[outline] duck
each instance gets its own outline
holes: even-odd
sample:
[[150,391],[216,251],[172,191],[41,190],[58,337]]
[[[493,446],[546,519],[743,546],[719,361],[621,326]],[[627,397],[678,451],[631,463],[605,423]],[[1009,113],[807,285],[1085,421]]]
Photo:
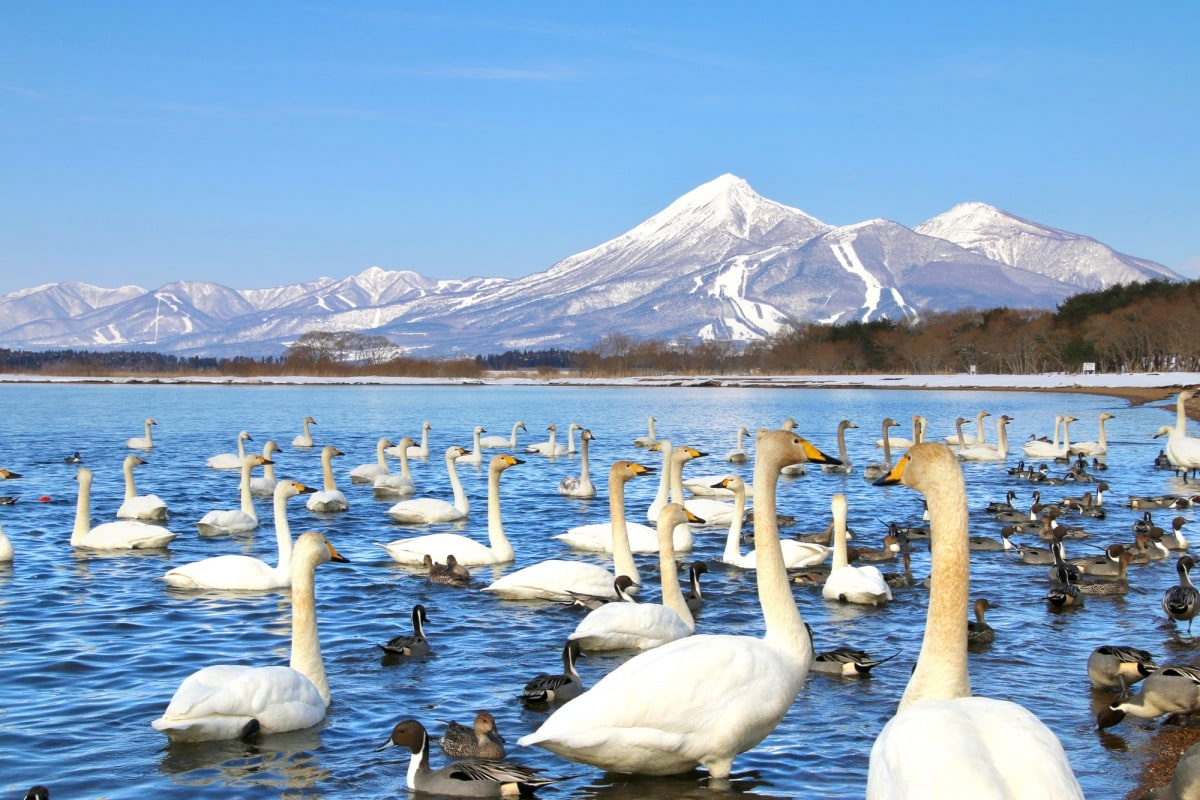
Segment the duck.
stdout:
[[413,444],[410,438],[410,443],[406,446],[399,444],[394,448],[389,448],[385,451],[387,455],[394,457],[401,457],[400,447],[405,447],[404,453],[407,457],[423,459],[428,458],[430,453],[429,446],[429,432],[431,429],[431,422],[425,421],[422,425],[422,431],[420,439],[420,444]]
[[701,561],[695,561],[688,566],[689,582],[689,590],[685,593],[684,598],[688,608],[693,617],[697,617],[703,606],[704,599],[701,588],[700,575],[708,573],[707,563]]
[[1190,634],[1193,619],[1200,610],[1200,592],[1193,584],[1188,573],[1195,565],[1194,559],[1188,554],[1178,559],[1176,567],[1179,578],[1179,584],[1168,588],[1163,594],[1161,603],[1164,611],[1171,620],[1178,621],[1186,621],[1188,625],[1188,633]]
[[1165,532],[1162,538],[1163,544],[1168,550],[1186,550],[1188,547],[1188,542],[1181,532],[1183,526],[1188,520],[1182,516],[1175,516],[1172,521],[1172,528],[1167,536]]
[[1200,668],[1177,665],[1171,665],[1153,671],[1145,677],[1139,692],[1131,697],[1119,699],[1108,705],[1097,714],[1097,726],[1101,729],[1112,727],[1129,715],[1143,719],[1149,719],[1164,715],[1188,715],[1200,711]]
[[994,606],[985,598],[977,598],[973,604],[975,619],[967,621],[967,641],[974,643],[990,643],[995,641],[995,630],[987,623],[985,618],[987,610]]
[[[470,508],[468,499],[456,469],[456,459],[466,452],[464,448],[457,446],[449,446],[445,452],[445,462],[454,499],[453,504],[440,498],[424,497],[401,500],[390,507],[386,513],[395,521],[402,524],[425,524],[456,521],[467,518]],[[415,563],[420,563],[419,554]]]
[[374,483],[378,477],[390,475],[390,469],[386,461],[386,449],[395,445],[388,437],[382,437],[377,441],[376,450],[377,462],[360,464],[352,469],[349,474],[351,483],[358,484]]
[[424,794],[455,797],[505,797],[530,794],[538,787],[553,783],[558,779],[539,776],[540,770],[504,761],[477,759],[456,760],[435,770],[430,767],[429,735],[421,723],[412,718],[396,723],[388,740],[375,749],[382,750],[395,746],[408,747],[412,754],[406,777],[406,785],[410,790]]
[[1146,796],[1147,800],[1193,800],[1200,795],[1200,743],[1191,746],[1182,754],[1173,771],[1171,782],[1167,785],[1156,789]]
[[888,432],[889,428],[899,424],[889,417],[883,420],[882,424],[883,436],[881,440],[883,449],[884,461],[868,463],[864,468],[864,479],[869,480],[875,480],[884,475],[891,469],[891,451],[890,438]]
[[177,741],[206,741],[239,739],[256,733],[271,734],[313,727],[324,719],[330,700],[330,692],[322,657],[317,625],[315,595],[315,571],[319,565],[331,562],[348,562],[323,535],[313,532],[301,534],[295,545],[291,567],[292,627],[290,666],[253,667],[241,665],[216,665],[203,668],[183,681],[168,704],[162,716],[152,722],[152,726]]
[[963,461],[993,462],[1006,460],[1009,450],[1007,431],[1007,425],[1013,418],[1007,415],[1002,415],[996,419],[997,437],[997,445],[991,445],[985,442],[960,447],[957,454],[959,459]]
[[845,430],[859,427],[849,420],[844,419],[839,422],[837,431],[838,457],[840,464],[826,464],[821,466],[822,472],[837,474],[849,474],[852,470],[852,464],[848,452],[845,440]]
[[1089,656],[1087,670],[1090,683],[1096,689],[1110,691],[1119,690],[1123,696],[1130,686],[1143,680],[1158,668],[1151,653],[1145,650],[1133,647],[1120,645],[1102,645],[1094,650]]
[[206,464],[210,469],[225,470],[233,470],[240,469],[246,457],[245,446],[245,441],[253,441],[248,431],[242,430],[238,435],[236,440],[237,446],[237,453],[223,453],[212,456],[207,460]]
[[1046,601],[1049,608],[1056,611],[1082,606],[1084,602],[1084,596],[1072,581],[1070,571],[1065,569],[1059,573],[1048,589],[1046,596]]
[[50,800],[50,793],[48,788],[43,785],[33,785],[28,791],[23,800]]
[[[140,437],[131,437],[126,440],[126,446],[131,449],[152,449],[154,445],[152,434],[152,427],[158,424],[151,416],[144,421],[144,435]],[[76,451],[75,456],[80,455]]]
[[450,720],[443,735],[437,740],[440,748],[446,756],[457,759],[464,758],[491,760],[501,760],[506,755],[505,740],[498,732],[494,716],[488,711],[480,711],[476,714],[472,728]]
[[488,449],[503,448],[507,447],[516,450],[518,446],[518,431],[527,431],[526,425],[524,421],[518,421],[513,425],[510,437],[504,437],[497,434],[480,438],[479,447]]
[[584,499],[595,497],[596,489],[590,478],[588,450],[590,441],[594,440],[594,437],[589,429],[583,429],[580,436],[581,456],[581,471],[579,476],[565,476],[559,483],[557,489],[558,494],[569,497]]
[[413,657],[426,656],[430,654],[430,647],[423,627],[428,621],[427,612],[425,606],[421,604],[415,604],[411,611],[413,634],[409,635],[399,635],[392,638],[385,644],[377,645],[383,652],[394,655]]
[[306,508],[311,511],[319,513],[341,513],[349,510],[349,503],[345,494],[337,488],[336,481],[332,467],[332,458],[344,456],[342,451],[331,445],[325,445],[321,451],[321,458],[323,474],[323,488],[309,496],[306,502]]
[[585,688],[576,668],[576,663],[581,654],[581,648],[578,641],[568,639],[562,650],[563,672],[558,674],[539,674],[526,683],[520,696],[521,702],[527,706],[532,705],[536,706],[566,702],[574,699],[582,694]]
[[726,461],[732,463],[744,463],[749,460],[749,456],[744,447],[744,439],[749,433],[745,426],[739,426],[735,434],[736,440],[736,446],[727,453],[725,457]]
[[258,497],[273,497],[277,482],[274,467],[275,463],[274,458],[275,454],[282,452],[278,444],[273,440],[269,440],[264,444],[262,455],[265,460],[263,464],[263,476],[251,476],[250,487],[252,495]]
[[[855,678],[868,677],[872,669],[891,658],[873,659],[864,651],[846,647],[842,647],[815,653],[815,646],[811,671],[817,673],[847,678]],[[812,640],[812,628],[808,626],[810,641]]]
[[864,605],[881,605],[893,599],[892,592],[879,569],[873,566],[850,566],[847,555],[846,526],[848,505],[844,493],[835,493],[831,502],[834,524],[834,542],[832,568],[822,588],[822,597],[827,600]]
[[[445,565],[432,565],[436,567],[441,567],[440,571],[434,568],[430,568],[430,578],[432,582],[459,586],[466,586],[470,584],[471,577],[469,569],[458,562],[455,554],[447,554]],[[426,554],[425,566],[429,567],[432,563],[432,557]]]
[[1099,416],[1099,424],[1098,441],[1088,441],[1078,442],[1070,445],[1067,451],[1069,455],[1088,456],[1098,456],[1107,454],[1107,441],[1105,424],[1107,420],[1114,419],[1114,415],[1108,412],[1102,412]]
[[912,447],[876,485],[902,484],[924,494],[930,511],[932,576],[924,639],[918,659],[895,714],[875,740],[870,753],[866,797],[870,800],[951,797],[1053,797],[1059,800],[1084,797],[1059,739],[1036,716],[1017,703],[972,695],[967,658],[967,614],[969,571],[967,492],[961,466],[951,449],[941,443],[925,443]]
[[658,442],[655,431],[655,425],[656,419],[652,414],[648,419],[648,435],[635,438],[634,443],[636,447],[650,448]]
[[1130,586],[1127,572],[1129,564],[1132,563],[1133,557],[1130,552],[1122,552],[1118,558],[1118,573],[1114,576],[1084,573],[1075,584],[1081,593],[1091,595],[1124,595],[1128,593]]
[[658,520],[660,576],[662,603],[607,603],[589,612],[567,638],[579,642],[581,650],[588,653],[610,650],[647,650],[693,634],[695,622],[679,584],[674,550],[671,542],[675,526],[688,523],[690,515],[681,505],[672,503],[662,509]]
[[255,530],[259,524],[250,489],[251,472],[254,467],[265,465],[269,460],[255,454],[243,458],[239,487],[240,509],[208,511],[197,523],[200,535],[242,534]]
[[389,472],[385,475],[377,475],[372,484],[374,497],[378,499],[387,499],[399,497],[408,497],[414,494],[416,490],[408,462],[408,451],[412,444],[412,439],[402,436],[396,446],[385,448],[385,453],[390,450],[397,451],[401,466],[401,470],[399,474]]
[[70,455],[63,458],[63,463],[76,464],[83,464],[83,458],[80,452],[76,450]]
[[613,582],[615,597],[609,596],[594,595],[568,590],[571,600],[563,603],[567,605],[576,606],[589,610],[593,610],[605,604],[613,602],[636,602],[636,600],[628,591],[633,584],[633,580],[627,575],[618,575]]
[[557,425],[552,423],[546,428],[549,432],[549,436],[547,441],[534,443],[526,446],[525,451],[529,453],[544,455],[553,457],[568,454],[568,449],[567,445],[557,444],[556,439]]
[[125,482],[125,491],[124,500],[118,510],[116,516],[122,519],[135,519],[162,522],[168,518],[168,507],[165,501],[153,494],[143,495],[138,495],[134,479],[133,470],[136,466],[145,465],[146,461],[138,456],[130,454],[126,456],[123,462],[123,471]]
[[477,465],[482,464],[481,434],[485,433],[486,429],[481,426],[476,425],[473,430],[472,448],[467,450],[465,454],[457,457],[456,462],[462,464],[472,464]]
[[633,656],[576,699],[556,710],[536,731],[519,739],[520,746],[536,745],[568,759],[614,772],[654,775],[679,774],[703,765],[714,779],[728,778],[736,755],[754,747],[773,731],[801,691],[813,660],[812,643],[793,597],[778,541],[779,533],[775,522],[777,486],[783,466],[811,461],[819,464],[831,459],[798,434],[770,430],[757,438],[754,469],[757,551],[756,583],[765,624],[765,636],[694,634]]
[[[746,486],[739,476],[730,476],[719,483],[734,492],[734,512],[731,516],[724,551],[721,557],[721,562],[743,569],[757,569],[757,549],[753,549],[745,554],[741,554],[741,540],[745,516]],[[833,548],[817,543],[787,539],[780,542],[786,569],[797,569],[814,567],[826,561],[833,552]]]
[[313,489],[295,481],[285,480],[277,483],[273,500],[276,540],[278,552],[277,566],[272,567],[260,559],[240,554],[219,555],[175,567],[160,578],[170,587],[192,590],[227,590],[260,591],[289,587],[291,579],[291,562],[294,548],[287,513],[287,500],[300,495],[312,493]]
[[1007,551],[1011,550],[1015,547],[1010,540],[1015,531],[1012,526],[1006,526],[1001,529],[999,541],[988,536],[973,536],[969,537],[968,545],[970,550],[975,551]]
[[79,485],[76,512],[70,543],[74,547],[95,550],[163,549],[178,535],[160,525],[152,524],[136,520],[121,520],[90,527],[90,494],[94,476],[88,467],[79,467],[75,478]]
[[894,530],[895,523],[890,523],[889,528],[889,533],[883,537],[881,548],[854,547],[857,560],[871,563],[895,560],[896,555],[911,548],[906,534]]
[[[617,575],[628,575],[633,583],[629,591],[635,591],[640,577],[630,544],[624,506],[625,482],[635,477],[652,473],[652,469],[636,462],[622,460],[615,462],[610,469],[608,482],[610,522],[595,524],[608,530],[615,573],[597,564],[563,559],[548,559],[501,576],[483,590],[506,599],[570,602],[572,593],[616,597],[613,585]],[[603,530],[595,529],[587,535],[604,536]],[[579,532],[578,528],[567,533]]]
[[293,438],[292,446],[299,448],[310,448],[314,446],[314,441],[311,435],[309,426],[317,424],[314,418],[310,416],[306,416],[302,422],[302,433]]
[[[501,514],[500,491],[500,475],[511,467],[525,462],[507,454],[498,454],[490,460],[488,475],[488,528],[489,544],[485,545],[464,535],[452,533],[433,533],[422,536],[395,540],[382,546],[397,563],[415,565],[422,564],[424,555],[428,553],[436,560],[445,561],[448,555],[453,554],[462,565],[501,564],[513,561],[515,556],[512,546],[505,533]],[[453,470],[452,454],[447,454],[447,465]]]

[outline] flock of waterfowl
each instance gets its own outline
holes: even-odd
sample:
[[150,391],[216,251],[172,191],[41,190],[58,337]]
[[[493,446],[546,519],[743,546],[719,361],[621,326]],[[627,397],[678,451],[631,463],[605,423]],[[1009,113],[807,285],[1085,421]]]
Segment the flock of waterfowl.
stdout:
[[[593,432],[572,422],[564,445],[550,424],[546,441],[520,446],[521,421],[504,438],[474,426],[471,448],[454,444],[444,450],[444,488],[419,493],[408,460],[430,456],[427,422],[419,440],[379,438],[374,461],[346,470],[350,484],[368,484],[375,499],[396,500],[384,513],[405,533],[378,545],[394,562],[420,570],[431,582],[484,592],[504,601],[573,604],[583,613],[573,631],[562,632],[562,671],[528,679],[519,701],[550,713],[518,742],[612,772],[667,776],[703,767],[712,779],[727,779],[737,756],[757,746],[792,708],[810,671],[857,679],[891,658],[848,647],[817,651],[793,594],[797,585],[819,584],[826,603],[882,606],[895,600],[894,590],[929,591],[922,646],[896,712],[874,741],[865,793],[870,798],[994,796],[1067,798],[1083,796],[1058,737],[1019,703],[972,696],[967,648],[998,641],[984,615],[1004,603],[969,595],[971,551],[1002,550],[1016,561],[1049,566],[1045,591],[1048,611],[1080,607],[1087,595],[1119,595],[1129,590],[1131,565],[1177,556],[1178,585],[1161,587],[1163,616],[1189,632],[1200,603],[1179,515],[1167,531],[1155,525],[1150,510],[1191,508],[1197,495],[1130,496],[1127,506],[1143,511],[1129,541],[1107,545],[1098,556],[1068,558],[1066,548],[1087,536],[1074,520],[1105,518],[1106,413],[1100,414],[1097,442],[1070,442],[1071,416],[1060,416],[1050,440],[1032,439],[1008,474],[1031,487],[1033,505],[1015,506],[1017,490],[985,509],[1001,526],[998,539],[970,534],[968,501],[962,462],[1009,460],[1008,415],[997,416],[995,443],[989,443],[981,411],[972,436],[960,416],[945,443],[926,441],[927,419],[914,414],[911,440],[889,436],[895,420],[882,420],[881,461],[852,464],[845,438],[850,419],[838,425],[836,458],[785,425],[777,430],[737,428],[726,462],[753,461],[752,486],[735,473],[684,478],[684,465],[704,455],[698,448],[657,437],[654,418],[631,447],[651,448],[608,465],[606,488],[610,521],[577,526],[556,537],[569,552],[510,570],[518,555],[505,530],[501,485],[503,472],[538,456],[579,456],[579,474],[562,478],[554,491],[570,499],[595,497],[587,452]],[[208,468],[238,470],[238,509],[208,511],[195,523],[198,535],[219,542],[260,528],[254,497],[271,496],[278,558],[274,566],[249,555],[226,553],[168,568],[160,579],[175,590],[291,591],[290,666],[210,665],[185,678],[152,725],[176,742],[238,739],[308,728],[322,722],[337,685],[331,690],[317,629],[316,569],[322,564],[348,561],[324,535],[311,531],[292,539],[287,501],[306,495],[308,511],[330,515],[346,512],[354,498],[339,489],[334,459],[345,454],[332,444],[320,447],[322,488],[273,475],[278,444],[268,440],[261,454],[246,453],[249,432],[235,438],[238,451],[208,458]],[[398,745],[411,751],[406,783],[413,790],[463,797],[531,791],[555,779],[513,761],[492,715],[484,709],[470,728],[452,722],[438,738],[415,718],[399,721],[380,749]],[[843,475],[859,470],[878,485],[903,484],[926,501],[928,524],[892,525],[880,549],[872,549],[849,528],[846,495],[830,496],[828,529],[813,537],[789,537],[775,496],[781,476],[803,474],[810,464]],[[1145,718],[1200,711],[1200,670],[1183,664],[1158,666],[1150,653],[1124,641],[1098,647],[1087,662],[1088,679],[1097,690],[1114,693],[1097,717],[1097,727],[1109,728],[1128,715]],[[163,498],[137,493],[133,472],[147,460],[133,453],[124,459],[125,496],[114,521],[92,526],[92,469],[79,465],[73,547],[107,551],[163,549],[179,535]],[[755,573],[763,636],[698,632],[703,560],[687,565],[689,593],[680,580],[677,558],[690,555],[697,535],[714,526],[727,530],[721,563]],[[1186,435],[1186,391],[1179,394],[1176,426],[1162,426],[1164,467],[1193,480],[1200,469],[1200,440]],[[474,513],[457,470],[463,464],[487,469],[487,540],[429,527],[464,520]],[[430,657],[427,608],[411,606],[412,631],[377,645],[384,654],[401,658]],[[631,657],[589,686],[575,668],[580,654],[632,650]],[[625,484],[658,472],[659,490],[642,524],[625,501]],[[910,570],[913,543],[928,544],[931,574],[922,582]],[[152,453],[154,419],[145,420],[144,435],[127,440],[128,448]],[[1181,769],[1178,786],[1163,797],[1184,797],[1188,780],[1200,787],[1200,771]],[[500,566],[504,571],[485,586],[477,586],[469,567]],[[656,581],[640,573],[634,554],[658,554]],[[292,447],[316,448],[308,416]],[[1050,488],[1068,484],[1084,493],[1053,502]],[[21,557],[0,530],[0,561]],[[430,764],[431,739],[451,761],[438,769]],[[604,555],[610,566],[572,556],[570,551]],[[885,573],[875,564],[904,563],[904,573]],[[401,471],[393,474],[387,458],[399,458]],[[0,468],[4,481],[23,476]]]

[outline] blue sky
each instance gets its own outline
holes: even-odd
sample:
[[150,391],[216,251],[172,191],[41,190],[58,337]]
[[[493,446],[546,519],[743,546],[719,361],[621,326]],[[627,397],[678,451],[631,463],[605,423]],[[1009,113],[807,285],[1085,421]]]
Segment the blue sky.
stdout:
[[981,200],[1028,219],[1083,234],[1192,276],[1200,273],[1197,3],[831,3],[157,2],[7,2],[0,11],[0,293],[61,279],[152,288],[179,278],[250,288],[352,274],[372,265],[438,277],[525,276],[624,232],[699,184],[729,171],[747,180],[760,194],[839,226],[881,216],[911,226],[964,201]]

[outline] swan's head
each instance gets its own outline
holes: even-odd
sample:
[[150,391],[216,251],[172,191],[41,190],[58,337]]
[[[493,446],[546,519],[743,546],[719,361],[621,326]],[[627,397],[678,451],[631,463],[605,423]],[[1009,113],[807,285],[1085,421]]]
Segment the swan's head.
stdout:
[[1158,438],[1162,436],[1169,436],[1173,432],[1174,428],[1170,426],[1160,426],[1155,434],[1153,438]]
[[397,446],[405,450],[410,447],[415,446],[414,442],[411,438],[407,436],[401,437]]
[[285,480],[277,483],[274,492],[274,496],[278,498],[288,498],[298,496],[304,494],[313,494],[316,490],[312,488],[295,481]]
[[280,446],[273,440],[268,440],[264,446],[263,453],[264,457],[270,458],[272,453],[282,452]]
[[712,486],[711,488],[722,488],[727,489],[736,493],[745,491],[745,485],[743,480],[737,476],[728,476]]
[[610,481],[621,481],[642,475],[652,474],[655,470],[651,467],[648,467],[637,462],[627,461],[616,461],[610,469]]
[[151,418],[147,418],[146,422],[144,423],[147,425],[157,425],[157,423],[155,419]]
[[316,425],[317,423],[314,418],[310,416],[306,416],[304,420],[304,424]]
[[145,460],[135,455],[128,455],[124,460],[126,466],[131,467],[147,464]]
[[595,438],[589,429],[583,429],[581,436],[581,440],[586,440],[590,441],[595,439]]
[[525,463],[523,460],[518,459],[511,455],[507,454],[501,454],[493,457],[490,464],[490,470],[493,472],[501,472],[515,465]]
[[875,486],[885,486],[901,484],[922,492],[940,477],[957,473],[961,481],[961,468],[956,457],[949,447],[939,443],[928,442],[914,445],[902,456],[888,473],[873,482]]
[[252,438],[248,432],[243,430],[238,434],[238,440],[247,441],[252,441]]
[[459,457],[470,454],[471,451],[468,450],[459,446],[449,446],[446,451],[446,460],[451,461]]
[[298,567],[302,568],[303,562],[307,559],[311,559],[317,564],[332,562],[349,563],[350,560],[339,553],[332,543],[327,540],[325,536],[317,532],[310,531],[302,534],[297,539],[294,550],[293,575],[295,575]]
[[331,445],[327,445],[322,448],[322,459],[330,459],[334,457],[344,456],[345,454],[337,448]]
[[522,430],[526,430],[527,432],[526,423],[523,421],[519,421],[516,423],[516,427]]

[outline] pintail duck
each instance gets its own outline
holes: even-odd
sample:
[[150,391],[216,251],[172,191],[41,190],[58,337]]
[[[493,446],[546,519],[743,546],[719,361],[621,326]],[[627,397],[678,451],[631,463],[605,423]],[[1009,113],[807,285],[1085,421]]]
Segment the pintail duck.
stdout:
[[1119,557],[1118,572],[1115,576],[1083,574],[1077,584],[1079,589],[1083,594],[1098,595],[1123,595],[1128,593],[1130,585],[1127,574],[1127,569],[1132,560],[1132,555],[1127,552],[1122,552]]
[[568,640],[563,649],[562,658],[564,672],[559,674],[540,674],[527,683],[520,698],[521,702],[527,705],[535,705],[569,701],[583,693],[584,687],[574,664],[580,655],[580,646],[577,640]]
[[1162,606],[1168,617],[1176,621],[1186,621],[1190,632],[1193,619],[1200,610],[1200,591],[1193,585],[1188,572],[1195,564],[1194,560],[1189,554],[1179,558],[1177,562],[1177,570],[1179,577],[1179,584],[1171,587],[1164,592],[1162,599]]
[[889,533],[883,539],[883,548],[865,548],[861,547],[847,548],[856,555],[852,560],[870,562],[893,561],[897,554],[911,549],[906,535],[902,533]]
[[999,540],[984,536],[970,536],[968,542],[968,546],[970,550],[979,551],[989,551],[1012,550],[1015,546],[1011,543],[1010,538],[1016,530],[1011,526],[1005,526],[1001,531]]
[[402,635],[394,637],[385,644],[377,646],[386,653],[405,656],[425,656],[430,654],[429,644],[424,632],[423,625],[428,622],[426,608],[421,603],[413,606],[411,616],[414,633],[408,636]]
[[1089,679],[1094,688],[1104,690],[1119,690],[1124,694],[1130,686],[1144,679],[1158,668],[1150,652],[1137,648],[1115,645],[1105,645],[1095,649],[1089,657],[1087,667]]
[[1076,585],[1071,582],[1069,571],[1063,570],[1051,584],[1046,596],[1046,600],[1049,607],[1054,610],[1060,610],[1080,606],[1084,603],[1084,596]]
[[1016,491],[1010,490],[1006,494],[1006,499],[1003,501],[993,501],[988,504],[985,509],[987,513],[994,514],[1005,512],[1017,511],[1013,503],[1017,495]]
[[1172,528],[1169,535],[1165,534],[1162,536],[1164,546],[1170,550],[1185,550],[1188,546],[1188,542],[1181,532],[1182,526],[1186,523],[1187,519],[1181,516],[1176,516],[1172,522]]
[[635,598],[628,593],[628,589],[634,585],[634,581],[627,575],[618,575],[613,584],[615,596],[597,595],[567,590],[572,600],[564,602],[564,605],[577,606],[589,610],[593,610],[610,602],[636,602]]
[[709,572],[706,563],[702,561],[695,561],[689,567],[689,589],[685,594],[685,601],[690,611],[694,617],[700,612],[704,602],[700,584],[700,575]]
[[538,787],[552,783],[557,779],[538,776],[540,770],[508,762],[472,759],[454,761],[435,770],[430,765],[428,733],[420,722],[410,719],[397,723],[388,739],[376,751],[396,746],[408,747],[412,754],[407,773],[406,784],[410,790],[446,796],[481,797],[495,797],[529,794]]
[[455,721],[449,722],[446,730],[442,737],[437,740],[444,755],[456,759],[469,758],[489,760],[501,760],[506,754],[505,739],[498,733],[493,715],[486,711],[479,711],[475,716],[473,727],[468,727]]
[[974,601],[973,606],[975,620],[967,620],[967,642],[982,643],[990,643],[995,641],[995,631],[985,620],[986,611],[993,606],[986,598],[979,598]]
[[[891,659],[895,655],[880,659],[873,659],[864,651],[846,647],[842,647],[817,653],[814,648],[811,668],[812,672],[849,678],[868,677],[874,667]],[[812,640],[811,627],[806,623],[810,636],[810,647]]]
[[1098,727],[1102,729],[1116,725],[1128,715],[1148,719],[1164,715],[1190,714],[1200,710],[1200,669],[1187,666],[1168,666],[1152,672],[1146,676],[1139,693],[1128,699],[1112,703],[1096,715]]

